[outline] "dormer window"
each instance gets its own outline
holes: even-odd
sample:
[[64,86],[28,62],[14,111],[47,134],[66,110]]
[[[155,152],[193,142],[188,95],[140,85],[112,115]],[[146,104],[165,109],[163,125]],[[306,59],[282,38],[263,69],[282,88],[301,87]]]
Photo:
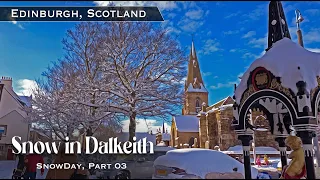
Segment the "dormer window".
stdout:
[[196,111],[197,113],[200,112],[201,108],[200,103],[200,99],[198,96],[196,99]]

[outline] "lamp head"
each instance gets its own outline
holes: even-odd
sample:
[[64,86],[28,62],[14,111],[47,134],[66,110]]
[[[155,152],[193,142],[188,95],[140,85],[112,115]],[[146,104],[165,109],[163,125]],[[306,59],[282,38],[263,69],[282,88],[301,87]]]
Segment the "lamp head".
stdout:
[[300,13],[299,16],[297,20],[298,23],[301,23],[304,19]]

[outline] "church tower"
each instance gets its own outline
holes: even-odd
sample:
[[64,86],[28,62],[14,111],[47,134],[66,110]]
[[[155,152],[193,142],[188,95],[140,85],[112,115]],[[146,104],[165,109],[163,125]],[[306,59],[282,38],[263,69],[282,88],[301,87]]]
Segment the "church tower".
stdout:
[[200,69],[198,61],[194,44],[193,40],[192,40],[190,56],[189,58],[188,71],[187,78],[185,82],[185,97],[184,106],[182,112],[183,115],[194,115],[198,114],[201,110],[202,105],[204,102],[207,106],[208,104],[208,93],[207,89],[206,89],[202,78]]

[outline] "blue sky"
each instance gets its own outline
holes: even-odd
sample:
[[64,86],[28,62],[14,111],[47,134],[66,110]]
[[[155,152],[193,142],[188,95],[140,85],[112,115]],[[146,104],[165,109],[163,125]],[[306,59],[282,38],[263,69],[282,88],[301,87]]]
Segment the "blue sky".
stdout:
[[[188,48],[188,54],[191,44],[191,34],[194,33],[194,41],[205,85],[209,92],[209,105],[233,93],[233,84],[239,82],[238,78],[255,59],[261,56],[267,46],[268,6],[269,2],[265,1],[241,2],[163,2],[130,1],[132,2],[114,2],[115,4],[128,5],[153,5],[158,6],[165,20],[162,24],[168,28],[173,35],[178,35],[178,39],[182,47]],[[42,73],[51,62],[55,61],[63,56],[63,52],[61,40],[65,36],[66,30],[73,27],[75,23],[67,22],[0,22],[0,76],[9,76],[13,78],[15,90],[21,93],[28,93],[27,89],[33,84],[33,80],[40,77]],[[320,52],[320,2],[295,2],[285,1],[282,2],[293,41],[297,42],[296,38],[295,9],[299,9],[306,20],[301,23],[305,47],[314,51]],[[0,5],[11,6],[82,6],[107,5],[109,1],[103,2],[0,2]]]

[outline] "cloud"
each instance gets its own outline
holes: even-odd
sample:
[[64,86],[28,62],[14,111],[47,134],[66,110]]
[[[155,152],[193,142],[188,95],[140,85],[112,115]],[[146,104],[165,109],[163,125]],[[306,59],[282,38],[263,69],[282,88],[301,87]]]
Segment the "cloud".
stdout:
[[256,32],[254,31],[250,31],[248,32],[244,35],[243,36],[242,38],[249,38],[256,35]]
[[209,31],[207,32],[207,36],[209,36],[213,33],[210,31]]
[[173,18],[177,15],[174,13],[170,13],[166,15],[168,16],[166,17],[171,18]]
[[20,29],[24,29],[24,28],[21,24],[14,20],[10,21],[10,23],[11,23],[18,26]]
[[202,49],[198,52],[200,53],[204,53],[202,54],[208,55],[214,52],[221,50],[220,47],[219,49],[220,43],[215,39],[208,39],[204,41],[204,45]]
[[241,12],[242,11],[239,11],[235,13],[232,13],[224,17],[226,19],[227,19],[238,16]]
[[249,50],[237,48],[233,48],[235,49],[230,49],[229,52],[236,53],[234,52],[244,53],[248,51]]
[[33,95],[32,94],[32,90],[33,90],[38,87],[37,83],[33,80],[26,79],[22,79],[17,81],[17,87],[16,85],[17,89],[16,92],[18,95],[27,96]]
[[320,48],[305,48],[308,50],[313,52],[320,53]]
[[264,5],[266,4],[263,4],[259,5],[253,10],[249,13],[247,14],[243,14],[243,16],[247,21],[247,22],[251,20],[259,20],[260,18],[261,17],[266,15],[268,11],[268,6]]
[[315,16],[320,15],[320,9],[307,9],[309,10],[305,10],[305,13],[309,14],[313,16]]
[[213,85],[209,87],[212,89],[218,89],[223,88],[232,87],[235,85],[233,84],[238,84],[238,82],[229,82],[227,83],[218,83],[217,85]]
[[186,17],[185,17],[178,22],[178,26],[184,31],[188,33],[192,33],[197,32],[197,31],[204,23],[203,21],[195,20],[190,19]]
[[185,16],[193,20],[198,20],[202,18],[204,14],[204,11],[201,9],[197,10],[191,10],[185,13]]
[[202,72],[203,76],[208,76],[212,75],[212,72],[204,72],[203,74]]
[[[153,133],[157,131],[157,129],[161,128],[162,131],[162,122],[161,125],[157,125],[159,124],[159,121],[152,119],[136,119],[136,132],[150,132],[151,129]],[[128,132],[129,130],[129,125],[130,121],[129,120],[126,120],[122,121],[123,132]],[[164,124],[165,128],[166,129],[167,129],[170,134],[171,125],[165,122]]]
[[243,54],[242,58],[245,59],[256,59],[257,57],[258,56],[252,53],[248,52],[244,54]]
[[238,30],[233,30],[235,31],[228,30],[230,31],[223,31],[223,34],[226,35],[238,34],[240,31]]
[[177,3],[178,2],[172,1],[95,1],[93,2],[99,6],[108,6],[112,4],[116,6],[155,6],[162,10],[168,10],[166,11],[172,10],[178,8]]
[[303,40],[305,44],[318,43],[320,42],[320,28],[312,28],[310,31],[303,33],[302,38],[303,36]]
[[236,52],[238,50],[236,49],[230,49],[229,52]]
[[264,37],[258,38],[250,38],[249,42],[247,43],[250,45],[255,48],[266,48],[267,46],[268,40],[267,42],[268,38],[268,34],[267,33]]

